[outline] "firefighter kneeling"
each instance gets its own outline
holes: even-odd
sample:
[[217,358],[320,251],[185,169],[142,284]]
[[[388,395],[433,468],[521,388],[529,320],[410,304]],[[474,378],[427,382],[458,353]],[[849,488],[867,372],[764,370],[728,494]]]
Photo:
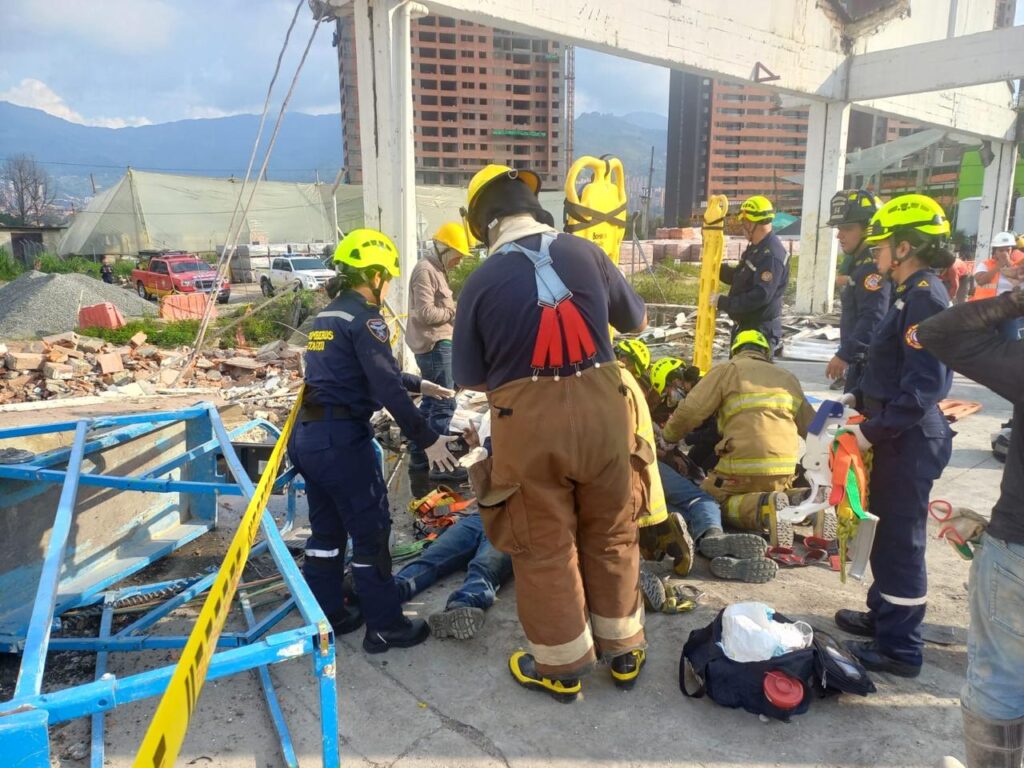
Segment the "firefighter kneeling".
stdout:
[[738,332],[732,346],[730,361],[713,367],[678,406],[664,427],[663,438],[670,443],[678,441],[716,412],[721,439],[717,445],[718,462],[701,487],[722,505],[724,522],[733,528],[768,532],[772,546],[791,546],[793,541],[792,525],[776,518],[776,509],[789,504],[786,492],[793,482],[800,449],[798,437],[804,437],[814,414],[794,374],[772,365],[770,344],[760,331],[747,330]]

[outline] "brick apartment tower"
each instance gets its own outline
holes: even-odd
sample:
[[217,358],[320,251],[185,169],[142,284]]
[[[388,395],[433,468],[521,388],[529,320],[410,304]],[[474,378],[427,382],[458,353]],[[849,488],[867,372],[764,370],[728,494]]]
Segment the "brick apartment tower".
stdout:
[[[432,15],[413,21],[411,33],[416,183],[465,186],[476,171],[489,162],[529,168],[540,174],[545,187],[559,187],[565,172],[566,93],[565,88],[566,50],[561,44],[450,18]],[[348,183],[362,182],[354,23],[350,17],[339,20],[338,31],[341,112]]]
[[693,216],[701,216],[709,194],[726,194],[733,210],[743,200],[757,193],[768,196],[778,210],[799,215],[802,203],[802,187],[808,119],[806,109],[783,109],[770,91],[756,86],[721,82],[673,71],[670,82],[669,151],[667,175],[666,224],[688,224]]

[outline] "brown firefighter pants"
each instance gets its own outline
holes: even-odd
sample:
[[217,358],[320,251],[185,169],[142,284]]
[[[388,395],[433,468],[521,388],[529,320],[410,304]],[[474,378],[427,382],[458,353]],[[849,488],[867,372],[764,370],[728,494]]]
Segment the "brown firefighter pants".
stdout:
[[733,528],[761,532],[766,531],[767,523],[763,512],[766,494],[789,489],[794,479],[794,475],[772,475],[744,476],[719,474],[713,471],[704,480],[701,487],[718,502],[722,508],[724,523]]
[[590,669],[598,653],[607,659],[645,646],[642,602],[638,586],[639,560],[637,510],[631,499],[631,468],[628,450],[628,417],[618,371],[613,363],[556,381],[551,377],[513,381],[489,393],[493,458],[491,488],[519,488],[499,505],[480,508],[485,530],[494,547],[512,555],[519,617],[539,673],[550,678],[574,678]]

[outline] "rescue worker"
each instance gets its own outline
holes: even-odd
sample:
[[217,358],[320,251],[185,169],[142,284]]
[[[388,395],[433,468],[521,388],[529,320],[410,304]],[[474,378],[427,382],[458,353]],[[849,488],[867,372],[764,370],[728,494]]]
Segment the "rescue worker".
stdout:
[[[456,307],[447,276],[469,252],[469,244],[465,229],[461,222],[447,222],[440,227],[432,238],[433,248],[414,266],[409,279],[408,319],[406,329],[406,343],[412,351],[423,378],[449,389],[454,387],[451,365],[452,346],[451,339]],[[420,410],[432,430],[439,435],[447,435],[456,406],[453,398],[425,398],[421,399]],[[411,452],[409,466],[411,470],[427,470],[427,461],[423,450],[416,446]],[[465,479],[465,471],[459,468],[454,476],[432,474],[429,479],[433,481]]]
[[[1012,232],[1000,232],[992,238],[990,248],[991,258],[976,262],[974,272],[976,287],[972,300],[989,298],[1009,292],[1019,281],[1020,277],[1016,271],[1021,262],[1021,254],[1015,251],[1016,239]],[[1020,318],[1009,318],[1000,327],[1000,331],[1007,341],[1018,341],[1020,334]]]
[[761,332],[769,342],[773,355],[780,349],[782,336],[781,316],[783,296],[788,283],[790,270],[788,252],[772,228],[775,212],[772,204],[765,196],[757,195],[746,199],[740,206],[739,220],[750,245],[745,249],[737,265],[722,264],[720,268],[720,281],[730,286],[728,295],[712,294],[712,302],[719,311],[727,314],[733,322],[732,337],[745,330],[755,330]]
[[856,404],[867,421],[850,427],[862,451],[873,450],[869,483],[871,511],[880,518],[870,560],[874,577],[867,599],[868,611],[839,610],[834,619],[842,630],[874,639],[849,645],[867,669],[915,678],[921,670],[923,644],[920,631],[927,599],[926,548],[929,493],[951,457],[952,432],[937,404],[948,394],[953,376],[949,369],[923,348],[917,336],[918,324],[948,307],[949,296],[935,271],[951,265],[955,256],[943,246],[951,228],[942,208],[928,196],[909,194],[889,200],[873,217],[866,236],[881,273],[895,283],[895,300],[877,329],[868,351],[866,366],[858,389],[844,396],[846,404]]
[[[633,501],[640,530],[639,539],[642,559],[650,561],[661,561],[667,553],[672,559],[674,575],[687,576],[692,566],[694,545],[680,510],[668,510],[657,461],[655,430],[643,385],[650,360],[650,352],[646,345],[640,340],[627,340],[618,343],[614,350],[621,372],[629,416],[631,460],[635,474],[633,485]],[[661,605],[650,595],[657,591],[657,577],[641,568],[641,586],[651,608],[660,611]]]
[[[288,448],[289,457],[305,480],[311,533],[305,547],[304,576],[336,633],[345,634],[367,624],[362,648],[371,654],[416,645],[430,634],[425,621],[410,621],[402,615],[400,594],[391,573],[389,504],[380,459],[374,444],[370,416],[385,406],[407,435],[424,447],[432,465],[448,470],[456,463],[448,448],[449,439],[434,433],[407,394],[414,391],[429,397],[451,397],[453,391],[399,370],[392,354],[388,326],[378,311],[392,279],[399,276],[398,250],[387,236],[375,230],[357,229],[346,235],[337,247],[333,258],[340,271],[327,288],[336,297],[316,317],[308,338],[304,399]],[[347,537],[353,540],[353,575],[361,611],[348,610],[343,601],[342,585]]]
[[844,391],[851,391],[858,382],[863,368],[864,358],[875,328],[888,309],[890,297],[890,283],[882,278],[864,241],[867,225],[882,203],[866,190],[844,190],[834,195],[831,201],[828,225],[836,228],[836,236],[848,266],[849,282],[844,286],[841,298],[840,343],[838,350],[826,366],[826,377],[832,380],[845,379]]
[[468,191],[468,221],[471,233],[488,246],[489,256],[464,284],[454,328],[454,374],[458,386],[487,393],[490,406],[493,451],[492,486],[506,491],[504,501],[481,509],[486,534],[495,547],[512,555],[519,617],[528,641],[529,652],[517,651],[509,658],[509,668],[518,684],[569,702],[579,697],[581,678],[599,656],[608,661],[615,684],[626,690],[634,685],[645,661],[643,610],[637,582],[639,567],[638,533],[631,503],[631,473],[627,408],[607,326],[629,334],[646,327],[646,306],[599,247],[582,238],[555,232],[552,218],[536,199],[541,183],[535,173],[489,164],[472,178]]
[[725,524],[741,530],[768,531],[771,545],[789,547],[793,542],[792,525],[778,518],[776,511],[788,505],[790,497],[784,492],[792,486],[800,451],[798,436],[803,438],[814,415],[795,376],[771,363],[772,350],[768,341],[760,331],[746,330],[738,333],[733,341],[730,361],[713,367],[693,389],[670,417],[663,430],[663,439],[670,443],[676,442],[716,412],[721,439],[715,448],[720,461],[700,486],[723,506]]
[[[967,650],[967,680],[960,696],[968,768],[988,766],[1021,766],[1024,755],[1024,604],[1024,441],[1019,427],[1024,405],[1024,344],[1004,340],[996,330],[1007,319],[1024,316],[1024,292],[1020,288],[982,302],[972,302],[935,315],[920,325],[919,342],[950,368],[986,387],[1013,403],[1013,428],[998,500],[974,550],[969,585],[970,623]],[[960,762],[948,757],[943,766],[963,768]],[[965,533],[963,538],[970,542],[973,538]]]
[[[648,401],[652,411],[652,417],[660,430],[681,401],[701,379],[700,370],[695,366],[689,366],[677,358],[660,358],[651,368],[651,395]],[[707,472],[711,470],[718,461],[714,449],[720,438],[714,413],[706,421],[683,437],[688,448],[685,454],[676,446],[659,445],[661,461],[674,465],[681,474],[697,482],[702,482]]]

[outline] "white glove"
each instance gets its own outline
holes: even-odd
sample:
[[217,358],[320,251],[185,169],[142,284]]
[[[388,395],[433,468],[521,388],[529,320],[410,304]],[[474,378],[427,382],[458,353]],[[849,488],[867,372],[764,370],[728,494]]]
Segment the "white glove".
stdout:
[[432,444],[424,449],[431,468],[442,471],[451,471],[455,469],[457,461],[449,449],[449,444],[453,441],[459,439],[455,436],[442,436]]
[[841,404],[850,408],[856,408],[856,396],[852,393],[845,393],[838,399]]
[[718,292],[714,292],[710,294],[709,301],[711,307],[717,309],[718,303],[720,298],[722,294]]
[[444,387],[426,379],[421,379],[420,392],[423,396],[439,399],[449,399],[455,397],[455,391],[451,389]]
[[863,435],[860,424],[855,424],[843,428],[844,430],[854,435],[856,439],[859,449],[863,452],[868,450],[872,447],[872,443]]

